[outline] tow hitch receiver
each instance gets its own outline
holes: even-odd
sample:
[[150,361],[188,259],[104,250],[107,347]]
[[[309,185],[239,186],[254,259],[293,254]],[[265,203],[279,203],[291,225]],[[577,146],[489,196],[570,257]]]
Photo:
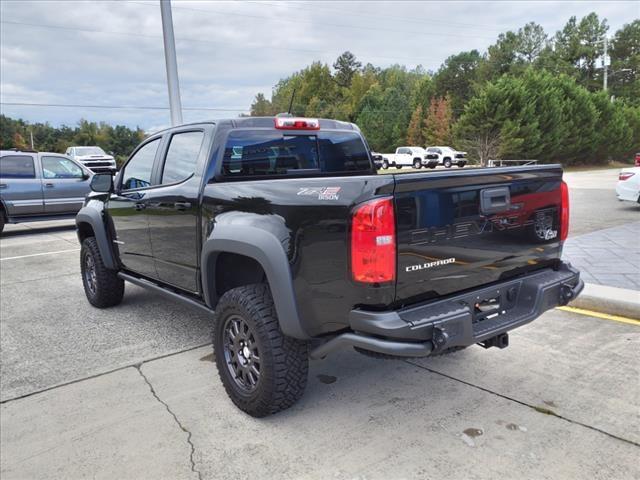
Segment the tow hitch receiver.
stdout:
[[493,347],[497,347],[501,349],[506,348],[509,344],[509,340],[508,333],[503,333],[493,337],[492,337],[484,341],[479,343],[479,345],[486,349]]

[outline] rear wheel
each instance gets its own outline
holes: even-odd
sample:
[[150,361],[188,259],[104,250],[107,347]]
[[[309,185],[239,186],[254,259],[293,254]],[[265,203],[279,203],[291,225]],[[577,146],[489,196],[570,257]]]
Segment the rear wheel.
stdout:
[[306,342],[285,336],[280,329],[269,287],[263,283],[231,289],[223,295],[217,306],[213,337],[214,353],[219,376],[229,397],[238,408],[255,417],[263,417],[283,410],[293,405],[302,395],[306,386],[308,371],[308,348]]
[[82,243],[80,256],[81,260],[81,272],[84,290],[88,301],[94,306],[98,308],[105,308],[117,305],[121,302],[124,294],[124,281],[117,276],[117,272],[106,268],[104,264],[96,241],[94,237],[88,237]]
[[445,158],[443,162],[445,168],[450,168],[452,166],[452,162],[450,158]]
[[420,169],[422,165],[421,160],[417,158],[413,160],[415,161],[414,162],[413,165],[414,169]]
[[402,169],[402,165],[395,164],[397,165],[394,166],[398,169]]

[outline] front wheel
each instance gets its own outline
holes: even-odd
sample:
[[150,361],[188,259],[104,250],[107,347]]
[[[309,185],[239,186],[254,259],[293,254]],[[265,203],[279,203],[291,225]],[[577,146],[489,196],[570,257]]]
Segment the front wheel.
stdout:
[[396,169],[401,169],[404,167],[401,165],[396,164],[396,166],[395,164]]
[[452,165],[452,163],[450,158],[445,158],[443,163],[445,168],[450,168]]
[[413,168],[416,169],[420,169],[422,165],[422,164],[420,159],[414,159]]
[[269,287],[263,283],[235,288],[228,291],[221,298],[216,308],[213,338],[214,353],[219,376],[229,397],[237,407],[254,417],[263,417],[283,410],[291,406],[302,396],[306,386],[308,371],[308,347],[306,342],[285,336],[280,329]]
[[387,169],[389,168],[389,164],[387,160],[384,160],[382,163],[382,168],[386,170]]
[[117,272],[106,268],[104,264],[95,237],[88,237],[82,243],[80,255],[81,261],[81,272],[84,290],[87,298],[90,304],[98,308],[105,308],[117,305],[121,302],[124,294],[124,281],[117,276]]

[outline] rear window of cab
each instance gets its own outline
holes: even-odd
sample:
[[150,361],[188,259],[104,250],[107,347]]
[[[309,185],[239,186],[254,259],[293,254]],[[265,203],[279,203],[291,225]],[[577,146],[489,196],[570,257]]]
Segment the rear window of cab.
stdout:
[[343,173],[355,173],[370,172],[372,168],[367,149],[360,135],[355,132],[318,131],[308,132],[300,132],[269,130],[232,130],[226,140],[221,172],[227,177],[276,176],[302,174]]

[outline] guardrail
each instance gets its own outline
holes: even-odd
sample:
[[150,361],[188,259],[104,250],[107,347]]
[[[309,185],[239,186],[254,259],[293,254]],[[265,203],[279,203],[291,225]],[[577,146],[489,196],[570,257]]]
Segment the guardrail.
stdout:
[[538,162],[538,160],[488,160],[487,167],[495,167],[515,165],[517,166],[528,165],[536,165]]

